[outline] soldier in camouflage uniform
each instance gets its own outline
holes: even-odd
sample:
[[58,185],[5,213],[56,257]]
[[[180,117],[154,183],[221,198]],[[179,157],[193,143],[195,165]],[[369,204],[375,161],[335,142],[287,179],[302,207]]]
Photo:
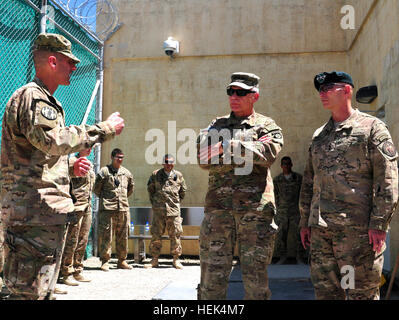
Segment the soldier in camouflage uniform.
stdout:
[[283,264],[287,259],[289,238],[292,241],[296,255],[297,263],[303,264],[302,257],[303,253],[303,249],[301,245],[299,231],[299,222],[300,218],[299,207],[299,197],[302,180],[302,175],[293,171],[292,170],[292,159],[286,156],[281,159],[281,167],[283,172],[273,179],[275,198],[277,210],[276,218],[276,222],[279,228],[276,241],[276,250],[280,257],[280,259],[276,264]]
[[2,220],[6,223],[5,240],[8,252],[4,268],[4,281],[14,299],[43,299],[49,296],[54,288],[58,274],[63,245],[65,238],[67,217],[74,209],[70,193],[70,185],[69,172],[79,176],[85,174],[90,166],[84,160],[78,161],[72,166],[68,166],[68,154],[88,148],[98,142],[102,142],[110,139],[122,131],[124,124],[118,113],[113,114],[105,121],[92,126],[81,125],[65,127],[65,115],[61,104],[53,95],[59,85],[69,85],[71,73],[75,70],[79,60],[72,54],[70,42],[60,34],[40,34],[35,41],[33,54],[36,73],[36,78],[31,82],[18,89],[11,97],[7,104],[2,123],[1,158],[2,186]]
[[149,248],[152,259],[150,264],[145,265],[146,269],[158,266],[158,260],[162,246],[162,241],[161,237],[167,229],[170,240],[170,250],[173,257],[173,266],[178,269],[184,269],[178,258],[182,253],[182,249],[180,237],[183,232],[182,223],[183,220],[180,215],[180,201],[184,198],[187,188],[182,173],[174,169],[174,157],[171,155],[165,155],[163,161],[163,168],[153,172],[148,181],[147,188],[153,212],[153,218],[150,231],[152,236]]
[[[72,286],[79,285],[71,277],[73,274],[74,279],[80,282],[91,282],[81,274],[83,271],[83,260],[89,236],[92,220],[92,210],[91,205],[92,195],[92,191],[95,179],[95,174],[91,163],[90,169],[85,176],[77,177],[71,177],[72,193],[75,199],[74,206],[74,213],[76,216],[76,222],[69,224],[66,238],[66,242],[63,254],[61,268],[60,272],[61,276],[60,283]],[[78,153],[77,157],[70,157],[69,162],[72,164],[80,158],[89,156],[91,152],[91,149],[87,149]]]
[[324,108],[330,111],[332,116],[328,122],[314,132],[309,151],[309,155],[303,179],[300,198],[300,206],[301,218],[300,222],[302,242],[305,248],[310,244],[311,266],[311,277],[317,299],[379,299],[379,288],[383,264],[383,252],[385,248],[385,237],[398,200],[398,184],[397,153],[386,125],[381,121],[352,107],[351,101],[354,87],[351,77],[347,73],[334,71],[321,73],[315,77],[314,82]]
[[124,157],[122,150],[115,148],[111,154],[112,163],[102,168],[96,176],[93,192],[100,198],[99,219],[98,227],[99,241],[99,251],[100,259],[102,263],[101,270],[105,271],[109,271],[109,261],[111,257],[112,246],[112,234],[115,233],[116,254],[118,258],[117,267],[123,269],[133,269],[128,265],[126,261],[128,250],[128,236],[130,221],[130,215],[128,197],[134,192],[134,184],[133,175],[125,168],[121,165],[123,161]]
[[225,299],[232,265],[234,248],[237,242],[246,299],[269,299],[271,295],[268,285],[267,266],[271,262],[277,226],[274,222],[275,206],[272,178],[270,172],[270,167],[275,160],[283,145],[283,138],[281,130],[272,119],[254,111],[254,103],[259,99],[259,77],[253,74],[239,72],[232,74],[230,83],[227,88],[231,111],[229,115],[217,118],[211,122],[207,129],[202,130],[197,140],[198,162],[201,168],[209,171],[209,185],[205,200],[204,217],[200,230],[200,251],[201,277],[198,292],[198,299]]

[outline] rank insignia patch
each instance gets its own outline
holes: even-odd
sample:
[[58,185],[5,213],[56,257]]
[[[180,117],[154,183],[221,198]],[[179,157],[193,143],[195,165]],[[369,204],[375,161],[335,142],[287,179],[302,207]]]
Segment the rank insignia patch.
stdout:
[[49,106],[43,106],[41,110],[41,114],[47,119],[50,120],[55,120],[57,117],[57,111],[53,108]]

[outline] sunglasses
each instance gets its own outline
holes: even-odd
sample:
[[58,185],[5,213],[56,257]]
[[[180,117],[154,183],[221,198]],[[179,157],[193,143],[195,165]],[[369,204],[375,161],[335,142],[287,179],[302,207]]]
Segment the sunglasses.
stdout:
[[324,93],[334,89],[343,88],[344,88],[344,86],[336,83],[330,83],[332,84],[329,84],[321,86],[320,85],[319,92],[324,92]]
[[232,96],[235,92],[237,96],[242,97],[247,95],[248,94],[253,93],[255,92],[243,89],[238,89],[228,88],[227,90],[227,94],[228,96]]

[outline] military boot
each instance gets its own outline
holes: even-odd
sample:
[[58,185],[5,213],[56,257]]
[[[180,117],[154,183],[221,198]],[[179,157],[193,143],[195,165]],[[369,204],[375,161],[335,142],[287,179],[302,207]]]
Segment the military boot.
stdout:
[[79,284],[72,279],[72,276],[68,275],[70,276],[62,277],[59,282],[62,284],[64,284],[70,286],[78,286]]
[[119,260],[117,266],[118,269],[127,269],[129,270],[133,268],[127,264],[126,260]]
[[153,268],[158,267],[158,257],[153,257],[149,264],[145,264],[144,267],[145,268]]
[[103,272],[104,271],[108,272],[109,270],[109,264],[106,260],[106,262],[102,262],[102,264],[100,268]]
[[74,279],[80,282],[91,282],[91,279],[88,279],[84,277],[84,276],[79,273],[74,273],[73,275]]
[[173,261],[173,266],[177,269],[183,269],[183,266],[179,260],[178,256],[174,256]]
[[69,293],[65,290],[59,289],[61,288],[56,287],[54,290],[54,294],[66,294]]

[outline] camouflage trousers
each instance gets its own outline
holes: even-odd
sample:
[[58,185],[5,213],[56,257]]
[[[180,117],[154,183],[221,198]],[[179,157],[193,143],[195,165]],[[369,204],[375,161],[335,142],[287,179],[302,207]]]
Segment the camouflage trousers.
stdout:
[[57,259],[61,259],[63,245],[65,240],[66,232],[66,225],[51,225],[47,226],[7,226],[5,242],[8,249],[8,253],[4,268],[4,280],[7,287],[11,293],[14,299],[33,300],[41,300],[45,299],[50,290],[55,289],[49,287],[53,280],[58,277],[59,269],[56,270]]
[[[4,264],[4,258],[5,254],[4,245],[4,231],[3,224],[0,216],[0,272],[2,272]],[[1,291],[1,286],[0,289]],[[0,214],[1,216],[1,212]]]
[[161,238],[164,233],[166,228],[170,241],[170,251],[171,255],[176,256],[180,256],[182,253],[182,247],[180,237],[183,232],[182,223],[183,219],[179,216],[166,216],[165,210],[153,209],[153,218],[150,231],[152,236],[151,241],[149,246],[149,250],[152,257],[159,257],[161,252],[162,244],[162,240]]
[[201,276],[198,294],[198,300],[211,300],[226,299],[229,278],[232,268],[232,263],[235,247],[237,243],[245,294],[244,299],[259,300],[265,300],[271,298],[271,292],[268,285],[267,265],[271,263],[277,227],[274,223],[272,212],[257,212],[235,213],[219,210],[218,211],[206,212],[200,230],[200,254]]
[[68,227],[65,246],[62,259],[61,271],[60,272],[63,277],[66,277],[72,274],[80,274],[83,270],[83,261],[86,248],[88,241],[92,220],[91,207],[86,211],[80,212],[76,212],[78,219],[76,223],[70,223]]
[[300,236],[299,223],[300,217],[299,212],[296,214],[290,214],[286,212],[278,212],[275,217],[275,221],[278,226],[278,230],[275,247],[275,255],[280,257],[290,255],[288,254],[293,253],[295,257],[302,257],[306,256],[306,252],[304,250],[300,240]]
[[[0,215],[0,273],[3,271],[4,261],[5,255],[4,234],[4,225],[1,220],[1,212]],[[0,292],[3,285],[3,280],[0,274],[0,290]]]
[[129,212],[123,211],[100,211],[99,214],[98,230],[99,242],[99,252],[100,260],[103,262],[109,261],[111,257],[112,249],[112,237],[115,233],[115,237],[116,255],[120,261],[127,259],[128,247],[128,236],[130,220]]
[[[327,228],[311,227],[311,247],[310,251],[311,259],[311,278],[315,291],[316,300],[341,300],[345,299],[368,300],[379,300],[379,286],[382,274],[384,245],[382,252],[377,253],[372,250],[372,246],[369,242],[368,230],[357,230],[351,227]],[[348,288],[350,272],[350,269],[355,271],[351,273],[354,277],[354,286]]]

